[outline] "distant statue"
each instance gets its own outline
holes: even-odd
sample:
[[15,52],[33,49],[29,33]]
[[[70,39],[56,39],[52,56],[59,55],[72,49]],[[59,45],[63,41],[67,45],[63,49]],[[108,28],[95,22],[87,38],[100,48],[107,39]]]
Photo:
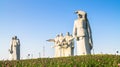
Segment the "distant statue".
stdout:
[[55,53],[54,57],[60,57],[60,54],[61,50],[60,52],[61,46],[59,40],[59,36],[61,35],[57,35],[54,39],[50,39],[46,41],[50,42],[54,42],[54,44],[53,48],[55,48]]
[[63,34],[64,33],[60,33],[59,39],[60,49],[60,57],[64,56],[65,54],[63,47],[64,45],[65,40]]
[[74,48],[74,44],[73,40],[74,38],[73,37],[69,35],[69,33],[64,37],[62,33],[59,34],[61,35],[57,35],[56,38],[47,40],[47,41],[52,42],[54,42],[55,45],[53,46],[55,49],[55,57],[62,57],[69,56],[73,56],[74,49],[72,48]]
[[55,46],[54,44],[55,52],[55,57],[59,57],[61,55],[60,51],[61,52],[60,48],[61,50],[61,46],[59,40],[60,35],[57,35],[55,39],[54,40]]
[[73,36],[76,40],[77,42],[77,55],[84,55],[91,54],[91,50],[93,46],[92,37],[91,29],[89,23],[89,22],[87,18],[87,13],[83,11],[77,11],[76,13],[78,16],[78,20],[77,18],[74,22],[73,35]]
[[73,39],[72,34],[71,36],[69,32],[67,32],[65,38],[64,36],[65,40],[64,45],[63,47],[65,48],[63,48],[65,53],[65,56],[73,56],[74,54],[74,37]]
[[16,37],[18,36],[14,36],[13,38],[12,36],[11,47],[9,50],[11,56],[11,60],[20,60],[20,40]]

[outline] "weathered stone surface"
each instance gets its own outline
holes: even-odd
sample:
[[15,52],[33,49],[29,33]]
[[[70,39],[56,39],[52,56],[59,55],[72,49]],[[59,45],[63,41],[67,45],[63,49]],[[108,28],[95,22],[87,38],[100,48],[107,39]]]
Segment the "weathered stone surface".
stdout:
[[91,54],[91,50],[93,46],[92,37],[91,29],[87,18],[87,13],[83,11],[77,11],[76,13],[78,16],[78,20],[77,18],[74,22],[73,33],[73,37],[76,39],[77,43],[77,55],[84,55]]
[[9,50],[11,57],[10,55],[10,60],[20,60],[20,40],[16,37],[18,36],[14,36],[13,38],[12,36],[11,47]]
[[74,40],[73,42],[74,38],[68,33],[70,32],[67,32],[66,36],[63,36],[62,32],[61,34],[56,36],[56,38],[47,40],[47,41],[52,42],[54,42],[54,46],[53,46],[55,49],[55,56],[53,57],[60,57],[73,56],[74,54]]

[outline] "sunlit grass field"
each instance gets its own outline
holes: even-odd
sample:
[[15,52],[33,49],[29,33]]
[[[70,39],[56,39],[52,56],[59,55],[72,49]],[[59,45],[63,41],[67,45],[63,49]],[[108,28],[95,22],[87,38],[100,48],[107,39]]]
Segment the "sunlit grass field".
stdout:
[[12,61],[0,61],[0,67],[118,67],[120,64],[120,55],[86,55],[84,56],[74,56],[68,57],[54,58],[45,58],[31,59],[26,60]]

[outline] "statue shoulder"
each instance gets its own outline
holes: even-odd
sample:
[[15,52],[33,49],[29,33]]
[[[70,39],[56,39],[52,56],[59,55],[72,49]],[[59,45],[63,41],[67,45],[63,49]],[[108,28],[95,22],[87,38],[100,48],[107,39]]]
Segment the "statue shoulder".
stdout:
[[75,20],[74,21],[74,22],[78,22],[78,19],[77,19]]
[[78,19],[74,20],[74,26],[76,26],[78,22]]
[[82,21],[84,19],[76,19],[74,22],[74,24],[78,24],[77,23]]

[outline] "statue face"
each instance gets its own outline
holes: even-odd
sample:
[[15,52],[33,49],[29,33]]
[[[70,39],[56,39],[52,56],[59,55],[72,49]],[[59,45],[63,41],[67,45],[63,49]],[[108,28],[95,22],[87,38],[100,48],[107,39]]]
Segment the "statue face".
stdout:
[[17,39],[17,36],[15,36],[15,39]]
[[83,16],[80,14],[78,14],[78,18],[82,18]]

